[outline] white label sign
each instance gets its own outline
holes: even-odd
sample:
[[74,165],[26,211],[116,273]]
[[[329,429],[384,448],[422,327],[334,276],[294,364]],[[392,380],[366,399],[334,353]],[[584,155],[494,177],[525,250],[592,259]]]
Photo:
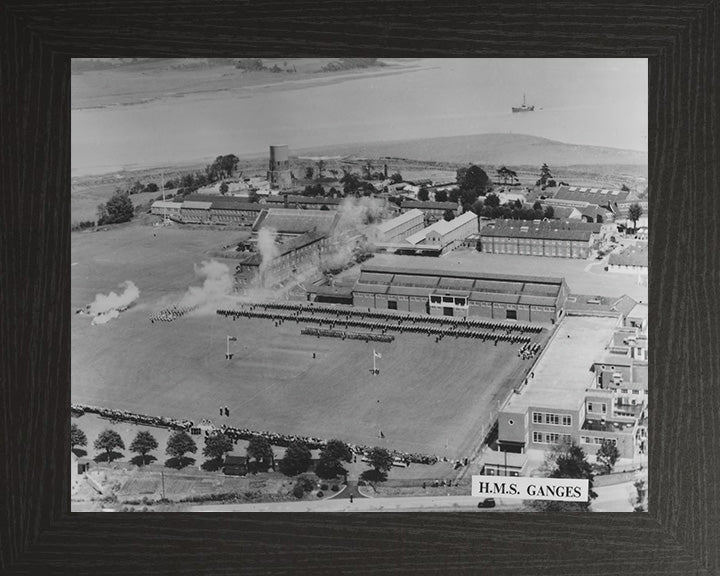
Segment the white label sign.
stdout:
[[585,479],[566,479],[499,476],[472,475],[472,497],[487,497],[512,498],[530,500],[553,500],[571,502],[588,502],[589,481]]

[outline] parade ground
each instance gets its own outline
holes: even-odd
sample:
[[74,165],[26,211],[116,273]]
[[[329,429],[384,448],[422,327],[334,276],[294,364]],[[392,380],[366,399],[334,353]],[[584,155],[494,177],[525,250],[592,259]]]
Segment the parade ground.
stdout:
[[[240,318],[236,321],[213,314],[184,316],[172,322],[149,322],[149,315],[163,303],[178,297],[189,284],[198,283],[192,268],[206,258],[202,255],[233,236],[233,232],[188,231],[135,226],[73,237],[73,307],[80,307],[93,300],[95,292],[107,292],[125,280],[133,280],[141,292],[136,304],[106,325],[93,326],[88,315],[72,315],[72,401],[173,418],[213,419],[216,423],[278,433],[341,439],[349,442],[454,458],[471,457],[498,404],[523,377],[533,361],[517,358],[520,345],[462,338],[446,338],[437,343],[433,337],[415,334],[397,334],[394,342],[384,343],[301,336],[302,323],[286,322],[277,328],[271,320]],[[232,361],[225,358],[226,336],[234,336]],[[378,376],[371,375],[373,348],[380,354]],[[218,418],[218,406],[229,406],[230,418]]]

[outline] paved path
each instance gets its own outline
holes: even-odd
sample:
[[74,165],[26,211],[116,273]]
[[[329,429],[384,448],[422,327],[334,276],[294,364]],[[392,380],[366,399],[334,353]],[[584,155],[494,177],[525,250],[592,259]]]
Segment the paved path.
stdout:
[[348,480],[347,485],[339,492],[334,496],[330,498],[339,500],[343,499],[347,499],[349,500],[352,495],[353,500],[358,499],[366,498],[358,489],[358,485],[357,480]]
[[336,497],[329,499],[310,501],[284,502],[232,505],[202,505],[190,507],[187,511],[194,512],[354,512],[403,511],[510,511],[523,505],[521,500],[501,500],[496,499],[497,507],[493,509],[478,509],[477,505],[480,499],[470,496],[418,496],[412,497],[365,498],[358,499],[351,503],[349,499]]

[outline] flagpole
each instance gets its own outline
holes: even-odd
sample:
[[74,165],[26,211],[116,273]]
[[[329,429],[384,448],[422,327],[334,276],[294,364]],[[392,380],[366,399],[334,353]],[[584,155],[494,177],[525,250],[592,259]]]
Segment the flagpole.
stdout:
[[226,336],[226,348],[227,350],[226,355],[226,359],[229,359],[230,357],[230,351],[229,347],[230,337],[228,336]]

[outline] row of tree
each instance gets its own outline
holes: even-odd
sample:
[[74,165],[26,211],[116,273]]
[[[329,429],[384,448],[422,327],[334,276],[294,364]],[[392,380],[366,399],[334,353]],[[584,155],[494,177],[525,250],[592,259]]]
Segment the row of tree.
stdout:
[[[320,478],[329,479],[343,476],[348,473],[343,464],[351,462],[354,456],[348,445],[338,439],[329,441],[321,451],[314,471]],[[312,464],[312,455],[307,443],[298,440],[289,444],[284,457],[279,464],[279,468],[282,473],[289,476],[295,476],[309,470]],[[195,454],[198,448],[192,437],[184,431],[175,431],[170,435],[166,447],[166,454],[173,458],[173,463],[180,467],[188,463],[185,458],[187,454]],[[253,460],[259,469],[265,470],[275,466],[273,447],[268,440],[261,436],[254,436],[248,442],[246,454],[249,461]],[[231,438],[225,434],[221,433],[205,437],[205,445],[202,452],[204,456],[212,460],[219,461],[233,450],[234,444]],[[109,461],[116,457],[115,450],[125,450],[125,444],[121,436],[114,430],[106,429],[100,433],[93,445],[96,451],[105,451],[105,458]],[[150,432],[140,430],[130,444],[129,451],[139,454],[141,466],[146,464],[150,453],[158,448],[158,442]],[[391,469],[393,460],[391,453],[380,446],[371,450],[368,456],[371,466],[377,475],[381,476]],[[87,436],[74,422],[71,426],[71,449],[87,446]]]

